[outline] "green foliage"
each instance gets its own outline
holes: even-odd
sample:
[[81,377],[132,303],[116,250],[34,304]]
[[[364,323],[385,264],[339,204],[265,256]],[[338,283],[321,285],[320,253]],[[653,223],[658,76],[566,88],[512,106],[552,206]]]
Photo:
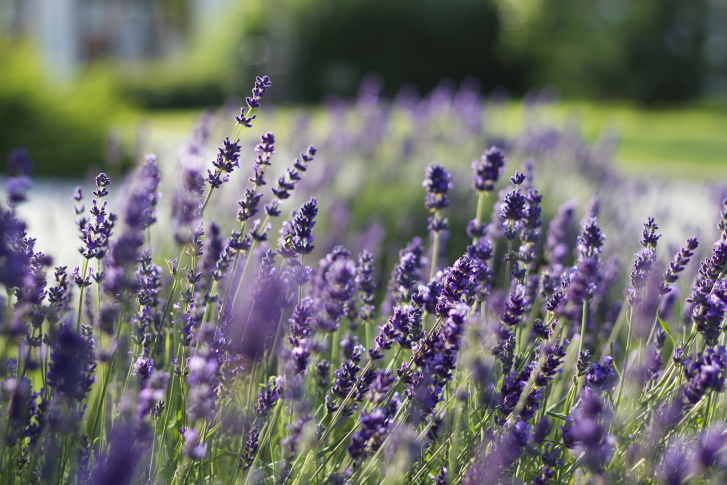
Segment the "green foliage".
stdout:
[[33,160],[36,175],[62,177],[79,176],[91,167],[98,167],[104,164],[106,140],[113,125],[127,118],[131,111],[114,93],[109,76],[98,69],[88,70],[68,84],[60,87],[50,86],[37,55],[31,46],[23,43],[0,41],[0,71],[2,75],[0,86],[0,157],[4,161],[11,149],[21,146],[27,147]]

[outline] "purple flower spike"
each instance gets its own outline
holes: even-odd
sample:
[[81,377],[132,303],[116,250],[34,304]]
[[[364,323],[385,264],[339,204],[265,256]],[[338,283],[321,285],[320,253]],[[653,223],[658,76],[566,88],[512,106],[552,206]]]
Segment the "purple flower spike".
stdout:
[[494,146],[484,153],[479,161],[472,162],[472,167],[475,171],[475,175],[473,178],[473,186],[476,191],[481,192],[489,192],[493,191],[498,180],[502,174],[507,160],[502,150]]

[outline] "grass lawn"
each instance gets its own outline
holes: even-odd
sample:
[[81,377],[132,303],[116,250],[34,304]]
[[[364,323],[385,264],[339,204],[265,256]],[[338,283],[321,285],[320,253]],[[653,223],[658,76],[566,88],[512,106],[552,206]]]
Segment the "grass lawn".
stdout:
[[[605,130],[617,133],[619,138],[616,160],[623,172],[637,175],[658,174],[671,178],[685,178],[693,180],[716,178],[727,179],[727,106],[715,104],[681,108],[646,109],[630,103],[565,102],[558,105],[543,108],[541,115],[547,117],[560,124],[574,118],[579,122],[584,135],[594,141]],[[523,113],[519,106],[511,105],[508,109],[508,122],[507,131],[519,129],[522,125]]]
[[[665,177],[695,180],[710,179],[727,179],[727,104],[702,103],[689,107],[677,108],[647,109],[628,102],[578,102],[571,101],[541,108],[540,115],[560,125],[574,119],[578,121],[586,137],[594,141],[605,130],[617,133],[619,138],[616,160],[623,173],[639,175],[657,174]],[[144,113],[143,117],[151,130],[151,136],[161,138],[186,136],[200,112],[187,110],[183,111],[160,111]],[[508,134],[523,128],[523,111],[520,103],[511,103],[497,113],[497,129]],[[278,114],[283,115],[285,109],[281,109]]]

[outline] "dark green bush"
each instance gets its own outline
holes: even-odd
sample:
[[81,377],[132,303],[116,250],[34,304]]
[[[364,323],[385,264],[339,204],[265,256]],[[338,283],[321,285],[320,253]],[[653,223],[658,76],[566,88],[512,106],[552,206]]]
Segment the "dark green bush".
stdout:
[[0,84],[0,159],[5,163],[8,154],[13,148],[22,146],[27,148],[33,161],[36,174],[41,176],[72,177],[82,176],[91,167],[102,167],[106,160],[106,143],[111,127],[127,120],[130,110],[114,93],[110,80],[98,70],[89,71],[66,85],[59,87],[49,85],[35,51],[24,43],[0,41],[0,70],[2,77]]

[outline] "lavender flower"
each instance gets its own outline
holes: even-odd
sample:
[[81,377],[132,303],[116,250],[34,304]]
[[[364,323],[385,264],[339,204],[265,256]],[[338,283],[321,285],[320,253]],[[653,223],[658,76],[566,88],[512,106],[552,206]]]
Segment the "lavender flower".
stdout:
[[260,107],[260,101],[265,95],[267,91],[272,84],[268,76],[259,77],[259,75],[256,79],[254,87],[252,90],[252,97],[246,97],[246,102],[251,109],[255,109]]
[[77,334],[71,327],[70,322],[64,322],[60,326],[56,335],[51,344],[51,359],[48,372],[47,381],[49,386],[54,388],[55,392],[69,399],[74,399],[80,402],[85,398],[96,380],[95,344],[92,337],[91,329],[86,327],[81,335]]
[[422,185],[426,188],[426,193],[425,204],[426,208],[435,214],[428,219],[429,224],[428,227],[430,231],[439,232],[447,229],[448,225],[448,221],[440,216],[440,211],[449,206],[448,191],[454,186],[451,182],[451,175],[445,170],[443,166],[436,164],[432,164],[427,169],[426,174],[426,178]]
[[277,384],[266,383],[266,389],[259,394],[257,404],[255,407],[255,411],[256,415],[262,418],[265,418],[276,404],[280,396],[279,393],[280,389]]
[[668,286],[668,285],[677,281],[679,277],[679,273],[683,271],[686,267],[698,246],[698,240],[695,238],[689,238],[679,252],[674,256],[674,261],[670,262],[669,266],[664,274],[664,281],[659,286],[659,293],[664,295],[672,291],[672,288]]
[[443,166],[436,164],[432,164],[427,169],[426,174],[426,178],[423,184],[427,191],[425,205],[428,210],[435,211],[443,209],[449,206],[448,191],[454,186],[451,182],[451,175],[447,172]]
[[565,240],[575,212],[576,202],[571,200],[561,205],[554,219],[549,223],[548,230],[544,247],[547,258],[551,267],[563,266],[563,259],[567,253],[567,247]]
[[396,285],[395,290],[396,299],[403,304],[411,300],[413,290],[420,280],[420,270],[425,264],[422,257],[424,250],[421,238],[414,238],[399,254],[399,261],[393,270],[392,279]]
[[655,251],[657,244],[658,240],[661,236],[659,233],[657,236],[656,232],[659,228],[655,221],[653,217],[649,217],[644,225],[644,228],[642,232],[642,238],[640,242],[643,247]]
[[493,191],[498,180],[502,174],[507,160],[502,150],[494,146],[486,150],[479,161],[472,162],[472,167],[475,171],[475,175],[473,178],[473,186],[476,191],[481,192],[489,192]]
[[594,257],[601,253],[601,248],[606,237],[603,234],[597,222],[597,218],[592,218],[583,226],[583,230],[577,239],[579,259],[587,257]]
[[651,274],[653,265],[656,261],[655,253],[650,249],[643,249],[636,254],[636,258],[632,266],[632,270],[629,278],[630,287],[628,291],[628,301],[633,306],[639,305],[642,301],[642,294],[641,290],[645,287]]
[[374,318],[375,308],[373,305],[375,297],[374,293],[376,286],[372,276],[373,272],[373,255],[369,252],[365,250],[359,255],[359,264],[356,270],[355,285],[362,304],[358,314],[358,318],[365,322]]
[[529,303],[526,294],[526,288],[518,284],[514,292],[509,294],[505,303],[503,312],[500,316],[499,319],[502,324],[509,327],[513,327],[519,324],[523,315],[524,314]]
[[261,423],[252,427],[249,432],[242,455],[241,456],[238,465],[239,468],[244,471],[250,468],[258,451],[259,445],[260,428],[263,423]]
[[527,202],[526,198],[522,194],[519,184],[515,184],[516,188],[506,193],[501,202],[501,211],[500,218],[507,222],[508,226],[505,230],[505,237],[509,240],[513,240],[520,226],[520,221],[525,217]]
[[720,393],[723,389],[727,370],[727,352],[723,346],[719,346],[715,349],[709,347],[703,355],[699,354],[695,360],[688,359],[684,359],[683,368],[685,376],[688,381],[684,394],[687,401],[693,405],[700,401],[705,394],[710,389]]
[[290,235],[291,239],[290,244],[293,251],[298,254],[308,254],[314,249],[312,231],[315,224],[315,218],[318,212],[317,201],[314,197],[311,200],[303,204],[300,209],[295,215],[293,221],[293,229],[294,233]]

